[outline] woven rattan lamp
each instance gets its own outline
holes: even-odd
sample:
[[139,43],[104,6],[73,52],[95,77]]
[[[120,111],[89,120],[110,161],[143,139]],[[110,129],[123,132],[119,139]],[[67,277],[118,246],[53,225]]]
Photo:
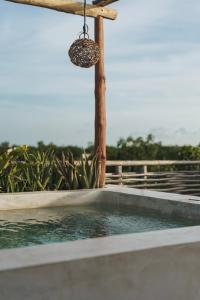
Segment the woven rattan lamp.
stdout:
[[89,38],[88,30],[88,26],[86,23],[86,0],[84,0],[84,19],[83,32],[79,35],[79,39],[75,40],[71,46],[68,53],[72,63],[76,65],[77,66],[84,68],[89,68],[94,65],[99,61],[100,55],[100,50],[98,44],[94,41]]

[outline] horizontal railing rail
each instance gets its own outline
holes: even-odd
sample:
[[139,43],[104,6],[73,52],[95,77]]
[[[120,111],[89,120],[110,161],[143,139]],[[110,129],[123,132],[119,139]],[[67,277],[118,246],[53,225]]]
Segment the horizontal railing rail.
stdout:
[[196,161],[190,160],[192,161],[188,160],[152,160],[130,161],[129,160],[125,161],[111,160],[109,162],[109,159],[106,163],[107,166],[146,166],[152,166],[171,165],[200,165],[200,160],[194,160]]
[[150,161],[144,160],[146,161],[107,161],[106,184],[110,184],[125,185],[133,188],[148,189],[167,192],[173,192],[192,195],[200,195],[200,161],[184,160],[185,161],[173,160],[148,160]]

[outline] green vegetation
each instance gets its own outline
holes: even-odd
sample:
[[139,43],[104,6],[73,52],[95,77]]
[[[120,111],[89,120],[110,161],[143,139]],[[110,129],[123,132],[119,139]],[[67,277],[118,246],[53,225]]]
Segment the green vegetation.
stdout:
[[[53,144],[46,145],[42,142],[38,143],[37,147],[33,147],[10,145],[6,141],[0,145],[0,192],[18,192],[33,191],[56,190],[62,190],[90,188],[94,188],[98,187],[100,172],[100,166],[97,158],[94,154],[89,156],[85,153],[93,153],[93,146],[88,146],[85,151],[81,148],[76,146],[58,147]],[[193,146],[189,145],[181,146],[173,145],[167,146],[155,141],[153,135],[149,135],[145,138],[139,137],[137,138],[129,137],[125,139],[120,139],[116,146],[107,146],[107,159],[110,160],[200,160],[200,146]],[[181,166],[173,166],[153,167],[148,168],[153,171],[164,170],[178,170],[182,168]],[[127,171],[138,171],[138,167],[126,167]],[[111,172],[115,170],[111,167],[107,170]],[[193,166],[192,168],[199,168],[199,166]],[[190,168],[190,166],[183,168]]]
[[21,146],[6,150],[0,155],[0,192],[20,192],[33,191],[56,190],[68,190],[90,188],[97,188],[100,174],[100,166],[96,155],[88,157],[85,155],[82,156],[79,162],[75,161],[71,152],[67,152],[66,156],[62,153],[62,158],[57,157],[53,149],[49,147],[45,150],[38,149],[36,150],[30,149],[26,146]]
[[200,160],[200,147],[198,146],[184,145],[186,146],[170,145],[164,145],[160,142],[156,142],[150,133],[146,138],[139,137],[134,139],[133,137],[129,137],[125,139],[120,139],[118,142],[116,147],[108,147],[108,159],[113,160],[172,160]]
[[[195,146],[187,145],[182,146],[174,145],[164,145],[160,142],[155,141],[154,137],[150,134],[145,138],[139,137],[137,138],[129,137],[125,139],[122,138],[118,141],[116,146],[107,146],[107,159],[110,160],[200,160],[200,145]],[[76,160],[80,159],[83,152],[83,148],[76,146],[57,146],[51,143],[51,144],[46,145],[42,142],[38,142],[38,144],[36,147],[30,146],[29,149],[32,153],[37,150],[45,152],[50,149],[54,151],[55,155],[61,159],[62,159],[62,153],[66,153],[71,152]],[[10,148],[18,145],[10,145],[6,142],[0,144],[0,154],[3,153]],[[88,153],[93,153],[93,146],[89,146],[84,150]]]

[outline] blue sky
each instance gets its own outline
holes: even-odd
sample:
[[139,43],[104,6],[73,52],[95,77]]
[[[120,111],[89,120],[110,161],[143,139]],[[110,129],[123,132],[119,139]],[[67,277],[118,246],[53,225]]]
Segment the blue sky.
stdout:
[[[176,143],[181,144],[188,143],[195,144],[200,143],[200,2],[196,0],[121,0],[113,6],[120,12],[117,21],[105,21],[106,67],[107,89],[107,138],[108,144],[115,144],[119,137],[145,135],[151,132],[155,135],[156,139],[168,144]],[[9,3],[1,0],[0,5],[0,141],[8,140],[12,143],[33,144],[40,140],[60,144],[76,144],[84,146],[93,139],[94,98],[93,85],[94,68],[87,70],[75,67],[71,64],[67,54],[68,48],[82,28],[82,17],[70,15],[43,9]],[[88,19],[91,38],[93,35],[93,19]]]

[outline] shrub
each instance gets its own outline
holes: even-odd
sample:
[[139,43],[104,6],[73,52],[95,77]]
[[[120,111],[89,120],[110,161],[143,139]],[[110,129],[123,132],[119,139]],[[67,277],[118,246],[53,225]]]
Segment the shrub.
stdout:
[[87,189],[92,188],[98,188],[99,184],[100,167],[97,155],[91,155],[89,160],[85,154],[80,161],[75,161],[72,152],[67,152],[66,154],[62,153],[62,159],[58,158],[55,154],[53,149],[31,151],[25,146],[20,146],[6,151],[0,155],[0,192],[17,192],[34,191],[57,190]]

